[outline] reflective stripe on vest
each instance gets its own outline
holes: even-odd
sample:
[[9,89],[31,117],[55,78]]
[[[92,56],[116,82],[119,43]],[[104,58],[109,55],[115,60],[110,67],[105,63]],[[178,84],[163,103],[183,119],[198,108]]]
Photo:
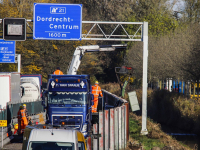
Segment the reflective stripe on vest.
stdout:
[[92,93],[94,96],[94,98],[98,98],[99,94],[102,96],[102,94],[100,86],[96,85],[94,86],[92,86]]
[[97,107],[96,109],[93,105],[92,108],[92,112],[96,112],[97,111]]
[[25,112],[25,110],[23,110],[19,111],[21,112],[21,117],[23,117],[21,118],[26,117]]

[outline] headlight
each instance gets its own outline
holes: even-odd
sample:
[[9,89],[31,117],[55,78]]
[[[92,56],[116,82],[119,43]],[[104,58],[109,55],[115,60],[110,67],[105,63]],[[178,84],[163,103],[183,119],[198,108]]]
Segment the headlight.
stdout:
[[88,133],[86,132],[87,133],[82,133],[84,137],[86,137]]
[[82,130],[82,132],[86,132],[87,130],[87,124],[84,124]]

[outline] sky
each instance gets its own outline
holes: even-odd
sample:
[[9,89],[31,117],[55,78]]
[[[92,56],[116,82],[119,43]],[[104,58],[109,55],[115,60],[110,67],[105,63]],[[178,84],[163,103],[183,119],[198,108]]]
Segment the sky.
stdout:
[[172,4],[174,2],[176,2],[173,8],[174,12],[175,11],[183,10],[185,6],[184,7],[185,3],[184,0],[170,0],[168,1]]

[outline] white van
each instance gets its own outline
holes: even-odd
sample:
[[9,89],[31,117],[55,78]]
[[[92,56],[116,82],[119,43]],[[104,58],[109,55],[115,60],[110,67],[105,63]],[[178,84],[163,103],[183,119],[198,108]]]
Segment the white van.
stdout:
[[[78,139],[78,135],[80,134],[78,130],[72,129],[57,128],[47,127],[43,125],[38,125],[34,126],[27,126],[25,129],[25,131],[23,137],[23,145],[22,150],[86,150],[86,146],[85,141],[83,142],[79,142]],[[83,138],[85,137],[82,134]]]

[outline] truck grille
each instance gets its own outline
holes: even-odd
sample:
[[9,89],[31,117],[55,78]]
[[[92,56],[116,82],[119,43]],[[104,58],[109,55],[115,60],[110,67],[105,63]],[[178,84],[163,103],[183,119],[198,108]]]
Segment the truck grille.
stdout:
[[69,116],[53,116],[53,124],[55,125],[59,125],[57,124],[62,125],[60,124],[64,123],[64,125],[71,127],[80,128],[80,125],[81,127],[83,121],[83,117],[82,115],[78,116],[70,115],[71,116],[67,115]]

